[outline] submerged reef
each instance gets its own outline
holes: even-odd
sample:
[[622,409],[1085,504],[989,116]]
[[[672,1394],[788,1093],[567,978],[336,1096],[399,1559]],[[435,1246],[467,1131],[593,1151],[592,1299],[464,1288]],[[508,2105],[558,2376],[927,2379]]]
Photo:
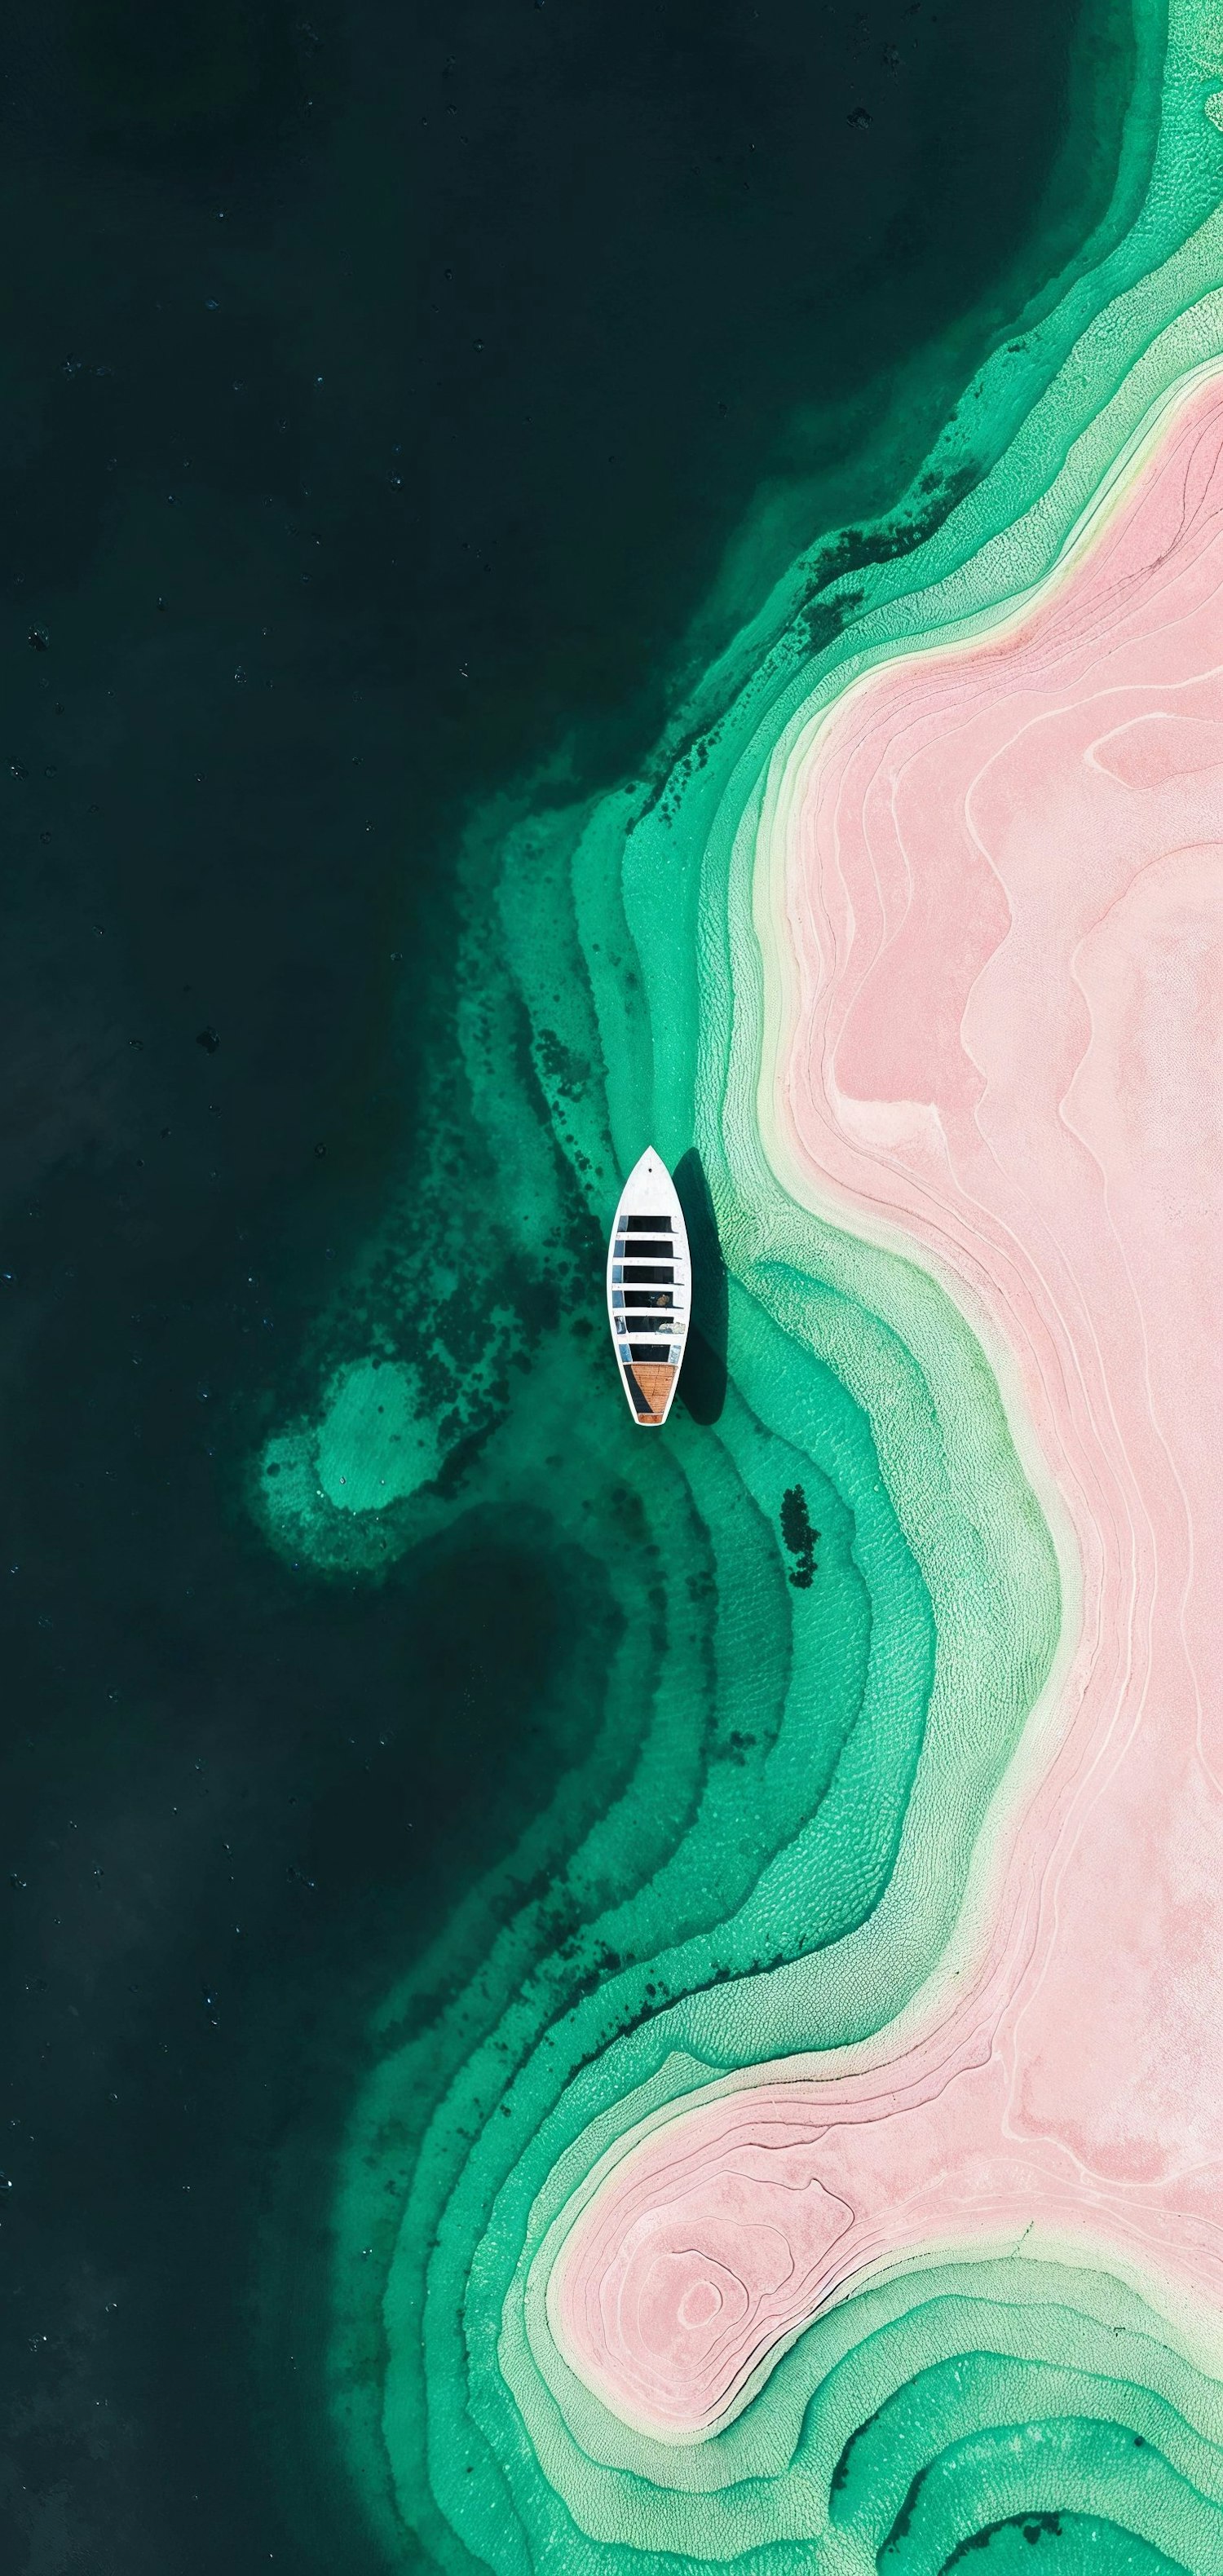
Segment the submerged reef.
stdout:
[[[760,2576],[953,2566],[1223,2570],[1223,2208],[1217,1475],[1207,1396],[1219,1311],[1218,921],[1223,764],[1223,28],[1194,0],[1145,12],[1115,217],[982,369],[891,521],[811,548],[683,708],[649,775],[572,811],[551,795],[479,819],[468,863],[497,899],[473,908],[463,979],[464,1134],[439,1111],[437,1172],[355,1271],[299,1414],[270,1433],[251,1480],[264,1530],[296,1563],[351,1580],[492,1512],[548,1520],[601,1571],[617,1616],[586,1749],[480,1903],[459,1909],[380,2014],[335,2193],[329,2407],[354,2485],[388,2558],[569,2576],[736,2566]],[[716,1383],[648,1442],[627,1421],[590,1294],[620,1176],[648,1139],[698,1187],[718,1270],[706,1321]]]

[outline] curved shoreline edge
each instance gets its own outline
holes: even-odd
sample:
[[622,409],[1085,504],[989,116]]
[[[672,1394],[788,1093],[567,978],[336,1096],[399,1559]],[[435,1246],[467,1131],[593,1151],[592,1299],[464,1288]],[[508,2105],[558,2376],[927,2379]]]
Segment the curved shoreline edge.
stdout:
[[[789,903],[774,940],[799,962],[801,999],[767,1104],[780,1113],[796,1190],[876,1235],[887,1216],[983,1302],[1011,1355],[1087,1584],[1078,1624],[1065,1626],[1057,1727],[1025,1742],[1023,1828],[1001,1842],[997,1809],[977,1848],[995,1877],[993,1938],[974,1963],[961,1938],[924,1993],[925,2029],[834,2065],[788,2056],[654,2123],[560,2228],[545,2301],[547,2326],[574,2370],[637,2429],[678,2441],[714,2432],[762,2388],[772,2360],[826,2307],[917,2246],[1080,2240],[1080,2258],[1139,2279],[1217,2359],[1223,2322],[1223,2166],[1204,1980],[1223,1953],[1204,1885],[1185,1929],[1180,1894],[1188,1844],[1222,1833],[1212,1578],[1193,1568],[1193,1530],[1213,1562],[1221,1497],[1193,1418],[1209,1400],[1223,1237],[1211,959],[1223,943],[1223,724],[1213,715],[1223,659],[1223,377],[1217,368],[1182,388],[1067,558],[1023,612],[975,641],[890,660],[793,751],[773,807]],[[922,1802],[920,1769],[881,1916],[939,1862],[944,1800]],[[1178,1360],[1200,1373],[1189,1414],[1157,1347],[1175,1314]]]

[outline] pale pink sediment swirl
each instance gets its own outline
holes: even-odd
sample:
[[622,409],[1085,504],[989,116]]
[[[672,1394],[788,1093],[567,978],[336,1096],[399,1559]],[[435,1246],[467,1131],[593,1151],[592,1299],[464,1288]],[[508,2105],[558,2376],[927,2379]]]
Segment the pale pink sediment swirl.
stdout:
[[1184,399],[1097,528],[1023,619],[985,639],[892,662],[852,688],[816,735],[790,808],[786,908],[800,992],[776,1109],[782,1151],[842,1219],[916,1247],[1004,1351],[1081,1559],[1080,1626],[1046,1765],[1006,1843],[986,1956],[930,2026],[847,2075],[774,2065],[659,2122],[613,2165],[567,2234],[548,2286],[551,2328],[571,2364],[621,2417],[676,2439],[716,2427],[774,2354],[845,2286],[902,2255],[1043,2237],[1139,2271],[1177,2301],[1223,2315],[1223,1704],[1220,1689],[1223,1227],[1223,389],[1216,378]]

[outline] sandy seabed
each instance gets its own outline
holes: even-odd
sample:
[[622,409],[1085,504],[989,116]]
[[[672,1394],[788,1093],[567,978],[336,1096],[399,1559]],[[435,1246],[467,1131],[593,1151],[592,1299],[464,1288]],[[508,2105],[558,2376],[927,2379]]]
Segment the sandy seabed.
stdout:
[[1223,1259],[1223,382],[1197,383],[1023,619],[993,636],[892,661],[850,689],[812,737],[782,803],[786,914],[798,995],[775,1112],[788,1156],[841,1221],[900,1230],[1002,1344],[1078,1562],[1060,1696],[1043,1771],[997,1851],[987,1947],[970,1975],[944,1980],[924,2027],[823,2078],[775,2064],[662,2120],[614,2163],[570,2230],[548,2283],[551,2330],[570,2365],[615,2414],[647,2433],[688,2441],[724,2423],[788,2343],[833,2300],[897,2263],[991,2249],[1066,2257],[1122,2273],[1183,2324],[1223,2312],[1223,1709],[1220,1692],[1220,1360]]

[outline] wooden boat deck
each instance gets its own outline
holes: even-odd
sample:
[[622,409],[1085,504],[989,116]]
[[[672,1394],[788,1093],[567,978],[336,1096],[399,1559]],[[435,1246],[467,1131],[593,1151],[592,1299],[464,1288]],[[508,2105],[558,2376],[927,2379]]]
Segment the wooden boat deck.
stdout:
[[639,1421],[643,1426],[656,1425],[664,1418],[671,1386],[678,1372],[671,1364],[638,1362],[630,1365],[624,1373],[636,1384],[644,1403],[636,1406]]

